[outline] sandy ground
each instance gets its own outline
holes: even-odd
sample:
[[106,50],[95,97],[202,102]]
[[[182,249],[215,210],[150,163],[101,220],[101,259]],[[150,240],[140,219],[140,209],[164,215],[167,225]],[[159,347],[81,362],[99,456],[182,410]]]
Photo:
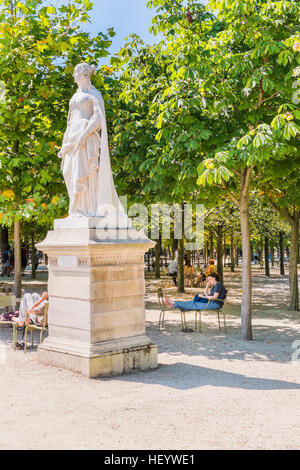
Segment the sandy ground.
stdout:
[[[1,389],[0,418],[0,449],[294,449],[299,448],[300,406],[300,361],[292,361],[292,342],[300,339],[300,314],[286,311],[288,289],[287,277],[281,278],[275,271],[268,280],[256,269],[254,281],[253,330],[255,339],[249,343],[240,339],[240,302],[241,296],[240,273],[226,273],[226,284],[232,289],[227,307],[227,334],[219,330],[215,315],[207,315],[203,320],[203,333],[181,331],[180,315],[169,312],[163,331],[156,331],[159,311],[156,299],[157,281],[146,281],[147,334],[159,347],[159,368],[153,371],[137,372],[111,379],[89,379],[65,370],[43,366],[37,362],[36,347],[26,355],[21,351],[13,352],[11,348],[11,329],[6,327],[0,327],[0,367]],[[166,289],[179,298],[190,298],[196,292],[189,288],[188,293],[179,297],[173,289]]]

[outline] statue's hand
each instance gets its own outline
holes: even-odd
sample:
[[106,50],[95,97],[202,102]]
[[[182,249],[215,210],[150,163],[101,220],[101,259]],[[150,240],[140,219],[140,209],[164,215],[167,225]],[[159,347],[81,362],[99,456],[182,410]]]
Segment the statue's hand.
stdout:
[[84,146],[86,144],[87,140],[87,135],[84,134],[80,136],[77,147],[80,148]]
[[88,137],[84,134],[82,134],[79,139],[76,146],[74,148],[74,153],[75,153],[86,144],[87,138]]

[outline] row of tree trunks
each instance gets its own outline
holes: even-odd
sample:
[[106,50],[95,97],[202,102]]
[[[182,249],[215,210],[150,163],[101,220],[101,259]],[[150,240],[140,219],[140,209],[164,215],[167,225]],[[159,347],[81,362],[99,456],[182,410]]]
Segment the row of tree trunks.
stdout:
[[160,264],[161,246],[161,236],[160,236],[156,243],[155,248],[155,278],[159,279],[160,277]]
[[265,236],[264,244],[265,256],[265,275],[268,277],[270,277],[270,273],[269,258],[269,240],[268,236]]
[[283,244],[284,234],[281,230],[279,233],[279,250],[280,268],[280,273],[281,275],[285,275],[284,262],[284,251]]
[[260,235],[260,243],[259,258],[259,262],[261,267],[263,267],[263,247],[264,249],[263,244],[263,237],[264,236]]
[[177,288],[178,292],[182,292],[181,293],[185,291],[184,286],[184,250],[185,252],[184,244],[184,240],[183,238],[179,240],[178,241],[178,260],[177,258],[178,264],[178,269],[177,284]]
[[236,249],[234,241],[234,233],[232,229],[230,236],[230,266],[231,272],[234,272],[235,270],[235,257]]

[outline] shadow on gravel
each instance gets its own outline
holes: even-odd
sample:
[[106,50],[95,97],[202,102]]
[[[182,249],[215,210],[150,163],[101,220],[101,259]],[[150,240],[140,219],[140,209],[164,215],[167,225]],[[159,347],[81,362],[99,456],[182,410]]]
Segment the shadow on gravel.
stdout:
[[207,386],[236,388],[248,390],[273,390],[300,389],[300,384],[277,380],[264,379],[246,376],[242,374],[238,374],[179,362],[171,365],[159,365],[157,370],[137,372],[116,379],[121,381],[149,384],[156,384],[180,390],[185,390]]

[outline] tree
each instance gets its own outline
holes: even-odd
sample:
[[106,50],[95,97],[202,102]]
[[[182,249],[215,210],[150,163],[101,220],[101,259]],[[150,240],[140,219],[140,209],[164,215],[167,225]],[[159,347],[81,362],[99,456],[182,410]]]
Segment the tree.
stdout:
[[295,155],[295,149],[285,139],[295,137],[298,132],[297,125],[286,123],[284,138],[280,140],[279,145],[275,145],[276,136],[271,124],[276,116],[278,107],[284,103],[292,86],[292,68],[297,62],[296,53],[293,49],[299,16],[299,7],[296,3],[287,1],[269,2],[248,0],[226,3],[222,1],[211,1],[208,6],[214,10],[218,9],[218,19],[223,25],[223,29],[214,40],[210,40],[206,47],[209,62],[212,72],[208,74],[205,82],[202,86],[207,100],[207,112],[220,121],[214,132],[214,138],[223,135],[223,141],[199,167],[200,177],[199,184],[216,184],[240,208],[243,260],[242,274],[243,280],[242,321],[242,334],[245,339],[252,339],[251,322],[251,258],[249,212],[249,191],[252,178],[277,161],[288,155]]

